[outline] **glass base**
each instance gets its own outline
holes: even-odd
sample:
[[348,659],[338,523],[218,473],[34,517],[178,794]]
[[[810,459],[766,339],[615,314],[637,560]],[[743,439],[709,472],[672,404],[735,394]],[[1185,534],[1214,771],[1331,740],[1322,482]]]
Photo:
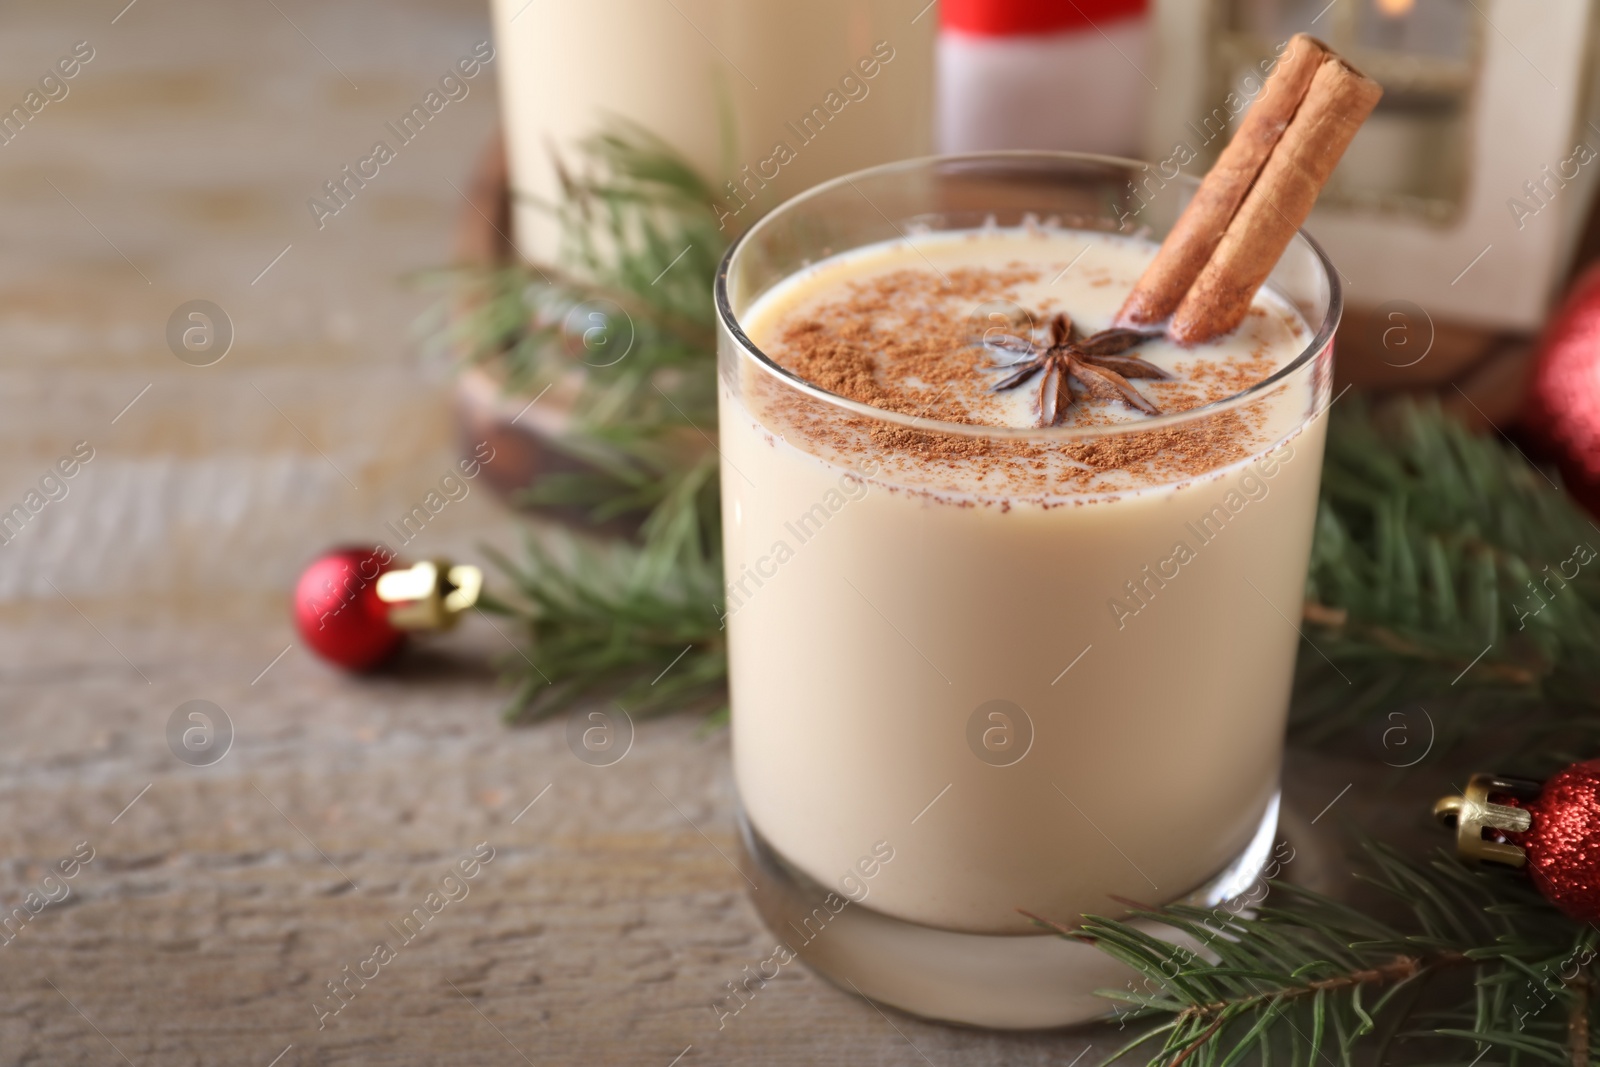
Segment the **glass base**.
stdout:
[[[821,903],[834,891],[799,871],[753,828],[740,804],[737,811],[742,847],[761,888],[750,896],[769,929],[822,976],[843,988],[907,1012],[936,1020],[997,1029],[1031,1029],[1069,1026],[1111,1016],[1111,1002],[1095,995],[1095,989],[1122,987],[1136,972],[1095,948],[1052,935],[985,935],[951,931],[897,919],[853,902],[832,915]],[[1250,843],[1229,865],[1202,886],[1176,902],[1211,908],[1242,895],[1256,882],[1270,857],[1278,824],[1279,796],[1274,794]],[[1134,924],[1158,937],[1184,944],[1170,928],[1144,921]],[[816,921],[819,908],[826,924]]]

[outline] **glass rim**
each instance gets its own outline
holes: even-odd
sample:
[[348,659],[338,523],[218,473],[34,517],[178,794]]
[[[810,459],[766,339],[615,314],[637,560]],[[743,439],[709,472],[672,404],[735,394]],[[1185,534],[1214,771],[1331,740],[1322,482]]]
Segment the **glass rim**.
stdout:
[[[1151,164],[1128,158],[1092,153],[1022,149],[933,155],[896,161],[848,173],[818,184],[784,201],[733,240],[719,264],[714,283],[714,305],[719,323],[748,357],[787,386],[843,411],[917,430],[969,437],[1028,440],[1075,441],[1167,429],[1233,409],[1271,391],[1311,363],[1330,345],[1342,316],[1343,296],[1339,273],[1322,247],[1302,226],[1291,239],[1303,240],[1316,258],[1329,285],[1327,310],[1309,342],[1297,356],[1268,377],[1230,396],[1190,409],[1128,422],[1092,426],[1004,427],[948,422],[884,409],[838,395],[800,377],[764,353],[745,332],[731,306],[727,280],[731,266],[748,242],[788,209],[862,179],[902,171],[929,170],[948,164],[1027,160],[1099,164],[1123,169],[1147,167]],[[1180,174],[1180,183],[1197,188],[1201,179]],[[900,225],[884,216],[889,225],[907,239]]]

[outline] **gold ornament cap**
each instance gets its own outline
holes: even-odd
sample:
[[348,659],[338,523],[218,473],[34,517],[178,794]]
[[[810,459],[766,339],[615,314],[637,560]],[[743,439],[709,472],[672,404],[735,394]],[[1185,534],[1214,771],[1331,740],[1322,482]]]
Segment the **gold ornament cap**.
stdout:
[[1525,866],[1526,856],[1523,849],[1504,840],[1505,832],[1526,832],[1532,825],[1528,810],[1494,801],[1495,797],[1531,800],[1540,794],[1540,783],[1482,773],[1472,776],[1462,795],[1445,797],[1436,802],[1433,811],[1436,820],[1456,833],[1456,849],[1459,857],[1470,862],[1489,862],[1517,868]]
[[480,568],[468,565],[453,565],[443,558],[419,563],[407,568],[387,571],[378,578],[375,591],[379,599],[391,605],[387,619],[398,630],[447,630],[454,626],[461,614],[475,606],[483,589],[483,574]]

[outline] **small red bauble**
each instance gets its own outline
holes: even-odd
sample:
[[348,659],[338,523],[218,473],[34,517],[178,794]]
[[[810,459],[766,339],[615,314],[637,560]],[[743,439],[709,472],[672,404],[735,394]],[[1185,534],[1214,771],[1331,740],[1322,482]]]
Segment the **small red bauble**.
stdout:
[[1584,922],[1600,922],[1600,759],[1571,765],[1545,782],[1538,796],[1519,805],[1531,815],[1532,824],[1528,831],[1507,833],[1506,838],[1525,850],[1527,869],[1538,891],[1571,918]]
[[1567,916],[1581,922],[1600,923],[1600,759],[1571,765],[1543,783],[1489,774],[1472,775],[1461,795],[1442,798],[1434,807],[1435,818],[1456,834],[1457,853],[1463,860],[1525,868],[1538,891]]
[[329,551],[312,562],[301,575],[294,594],[293,613],[298,630],[308,646],[325,659],[352,670],[367,670],[391,656],[403,642],[406,634],[389,622],[390,605],[379,598],[377,591],[378,577],[395,566],[394,557],[384,548],[346,546]]

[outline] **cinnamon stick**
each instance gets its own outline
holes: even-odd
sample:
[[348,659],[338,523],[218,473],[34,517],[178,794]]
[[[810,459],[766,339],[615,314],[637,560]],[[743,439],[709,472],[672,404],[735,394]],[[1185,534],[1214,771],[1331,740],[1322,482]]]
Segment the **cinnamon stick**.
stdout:
[[1292,36],[1259,95],[1163,243],[1161,249],[1123,305],[1118,320],[1128,325],[1145,326],[1163,322],[1172,316],[1213,253],[1265,163],[1300,106],[1315,73],[1331,53],[1324,44],[1305,33]]
[[1298,110],[1276,144],[1212,254],[1174,314],[1168,332],[1182,344],[1206,342],[1234,330],[1248,314],[1253,297],[1311,211],[1315,200],[1362,123],[1375,107],[1383,91],[1379,85],[1330,53],[1315,73]]

